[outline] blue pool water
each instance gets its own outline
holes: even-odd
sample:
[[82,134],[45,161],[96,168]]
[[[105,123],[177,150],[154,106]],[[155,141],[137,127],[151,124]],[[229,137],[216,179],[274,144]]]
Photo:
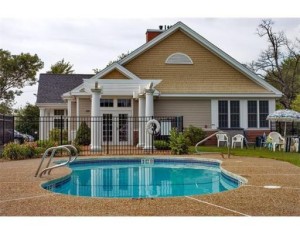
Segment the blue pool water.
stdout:
[[58,193],[79,196],[98,197],[121,198],[140,198],[169,197],[217,193],[237,188],[242,183],[237,179],[232,177],[225,173],[220,169],[220,165],[216,162],[192,160],[183,160],[175,159],[171,160],[157,159],[130,159],[79,160],[69,165],[72,170],[71,175],[55,181],[48,182],[42,186],[46,189]]

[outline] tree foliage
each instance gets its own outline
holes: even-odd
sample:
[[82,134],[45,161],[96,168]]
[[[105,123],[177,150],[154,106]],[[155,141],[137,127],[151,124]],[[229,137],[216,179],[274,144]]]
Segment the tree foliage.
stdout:
[[37,55],[31,55],[28,53],[22,53],[19,55],[13,55],[8,51],[0,49],[0,103],[13,101],[16,95],[21,95],[22,91],[20,90],[26,85],[32,85],[36,83],[36,79],[35,77],[38,71],[43,68],[44,64]]
[[47,71],[48,74],[73,74],[74,72],[75,71],[71,69],[73,69],[73,65],[70,64],[70,62],[65,62],[64,59],[61,60],[52,65],[51,66],[50,71]]
[[22,133],[24,133],[37,137],[37,133],[39,129],[39,108],[35,105],[34,105],[27,103],[25,107],[21,108],[20,109],[16,111],[17,116],[16,121],[16,130],[17,130]]
[[0,114],[8,115],[12,115],[13,114],[12,101],[8,100],[6,100],[0,103]]
[[273,26],[274,22],[271,20],[262,20],[261,24],[258,27],[257,32],[260,37],[267,37],[268,47],[263,51],[262,51],[257,61],[253,62],[250,66],[254,69],[254,71],[263,77],[271,84],[282,92],[283,94],[279,101],[284,108],[290,109],[293,101],[296,97],[300,90],[300,81],[299,77],[300,67],[300,40],[296,38],[294,42],[289,41],[283,31],[275,32],[273,30]]
[[[112,60],[105,66],[107,67],[116,62],[118,62],[129,55],[131,52],[127,51],[126,53],[121,53],[123,54],[118,55],[117,59],[113,60]],[[99,73],[99,71],[100,73],[102,69],[98,68],[93,68],[95,69],[92,69],[95,74]]]
[[292,103],[291,108],[296,111],[300,112],[300,95],[297,95],[297,96],[293,102]]

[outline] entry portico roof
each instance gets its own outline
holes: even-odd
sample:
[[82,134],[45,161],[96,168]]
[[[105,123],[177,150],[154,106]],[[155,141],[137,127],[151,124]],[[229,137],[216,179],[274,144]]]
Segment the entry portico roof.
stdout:
[[[145,87],[152,82],[153,86],[154,87],[159,84],[162,80],[155,79],[151,79],[143,80],[119,64],[114,62],[113,64],[104,69],[92,77],[88,79],[83,79],[83,83],[77,87],[68,92],[64,93],[61,97],[66,98],[73,96],[78,96],[91,95],[91,89],[95,86],[95,82],[98,82],[102,89],[102,95],[125,96],[134,96],[139,94],[143,92]],[[114,70],[118,71],[128,78],[123,80],[117,79],[100,79],[109,73]],[[157,95],[160,93],[156,90],[153,95]]]

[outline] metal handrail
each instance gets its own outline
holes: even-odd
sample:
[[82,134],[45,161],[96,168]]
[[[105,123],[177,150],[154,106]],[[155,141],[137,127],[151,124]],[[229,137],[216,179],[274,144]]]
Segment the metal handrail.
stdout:
[[[200,154],[201,152],[197,150],[197,147],[201,144],[213,137],[218,134],[227,134],[227,133],[223,131],[219,131],[217,132],[216,132],[207,137],[199,142],[195,145],[195,149],[196,153]],[[229,144],[227,144],[228,150],[228,158],[230,155],[230,149]],[[222,156],[224,159],[223,153]]]
[[[51,147],[47,149],[44,153],[40,164],[35,174],[35,178],[39,174],[39,178],[40,177],[48,171],[48,175],[50,174],[53,169],[67,165],[70,163],[74,162],[78,156],[78,152],[76,148],[72,145],[60,145],[62,146]],[[69,153],[69,157],[68,161],[49,167],[53,157],[58,149],[62,149],[67,151]],[[49,158],[49,160],[44,170],[43,169],[40,173],[40,175],[39,172],[41,168],[45,158],[47,157],[49,152],[51,152],[51,154]],[[72,159],[72,154],[70,148],[74,150],[75,152],[75,154],[73,158]]]

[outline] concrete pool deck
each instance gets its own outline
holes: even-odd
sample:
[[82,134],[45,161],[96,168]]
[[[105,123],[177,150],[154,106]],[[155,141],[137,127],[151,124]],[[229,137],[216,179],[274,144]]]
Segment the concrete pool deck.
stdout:
[[[217,194],[196,196],[190,196],[174,198],[136,199],[123,199],[91,198],[79,197],[56,194],[45,190],[40,187],[41,183],[58,178],[71,172],[68,168],[61,168],[54,170],[50,176],[46,176],[39,178],[34,177],[35,172],[39,164],[41,159],[34,159],[15,161],[4,161],[0,162],[0,215],[3,216],[300,216],[300,168],[289,163],[285,162],[268,159],[232,156],[230,159],[222,159],[219,154],[206,154],[208,155],[194,156],[188,155],[188,157],[196,157],[203,158],[218,159],[223,161],[222,167],[229,171],[242,176],[248,180],[248,183],[237,189]],[[263,187],[267,185],[271,185],[282,186],[278,189],[268,189]],[[161,156],[165,158],[169,156]]]

